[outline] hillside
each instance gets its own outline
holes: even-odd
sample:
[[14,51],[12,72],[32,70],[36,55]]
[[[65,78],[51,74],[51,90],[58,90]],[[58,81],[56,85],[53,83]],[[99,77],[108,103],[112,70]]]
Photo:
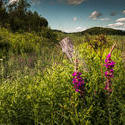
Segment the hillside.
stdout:
[[102,34],[109,35],[125,35],[125,31],[113,29],[111,28],[97,27],[93,27],[88,29],[87,29],[83,31],[79,32],[68,33],[58,30],[53,29],[53,32],[58,33],[64,34],[68,34],[69,36],[69,34],[76,35],[83,35],[87,34],[94,35],[98,35]]
[[83,34],[97,35],[101,34],[110,35],[125,35],[125,31],[112,29],[110,28],[96,27],[92,27],[94,28],[91,28],[81,32],[80,34],[85,35]]

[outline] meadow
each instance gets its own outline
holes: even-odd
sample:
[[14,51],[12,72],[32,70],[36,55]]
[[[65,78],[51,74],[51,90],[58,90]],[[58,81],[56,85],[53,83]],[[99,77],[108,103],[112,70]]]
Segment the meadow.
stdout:
[[[125,36],[111,35],[105,35],[103,39],[99,39],[102,37],[95,35],[91,35],[67,34],[55,31],[51,36],[56,35],[52,38],[46,37],[44,33],[38,34],[34,32],[30,33],[25,32],[21,33],[18,32],[14,33],[4,28],[0,28],[0,125],[68,125],[125,125],[125,57]],[[84,94],[82,97],[80,93],[75,91],[72,81],[73,81],[74,63],[71,63],[67,56],[63,53],[59,43],[64,37],[69,37],[72,41],[74,46],[78,53],[81,60],[79,63],[78,71],[82,73],[81,77],[84,79]],[[116,45],[112,53],[111,58],[115,63],[114,70],[114,76],[112,79],[112,92],[108,93],[105,89],[105,84],[106,78],[104,74],[106,70],[104,65],[106,57],[110,51],[112,46],[115,42]],[[84,59],[86,66],[82,64]],[[87,68],[87,71],[84,69]]]

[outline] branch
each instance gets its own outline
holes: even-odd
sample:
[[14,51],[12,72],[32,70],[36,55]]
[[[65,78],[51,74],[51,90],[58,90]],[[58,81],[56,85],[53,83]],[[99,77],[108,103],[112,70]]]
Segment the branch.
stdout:
[[110,51],[110,55],[111,54],[116,45],[116,41],[115,43],[112,47]]

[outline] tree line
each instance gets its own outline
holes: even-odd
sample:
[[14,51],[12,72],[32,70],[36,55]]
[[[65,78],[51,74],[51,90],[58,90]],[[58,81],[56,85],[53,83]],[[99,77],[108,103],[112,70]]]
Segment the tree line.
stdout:
[[11,3],[10,4],[9,0],[0,0],[0,26],[3,27],[7,28],[13,31],[13,32],[20,31],[25,31],[29,32],[34,31],[38,32],[41,31],[42,28],[47,27],[48,27],[48,22],[45,18],[40,16],[36,11],[34,12],[33,12],[29,9],[31,6],[31,4],[26,0],[19,0],[17,3],[16,1]]

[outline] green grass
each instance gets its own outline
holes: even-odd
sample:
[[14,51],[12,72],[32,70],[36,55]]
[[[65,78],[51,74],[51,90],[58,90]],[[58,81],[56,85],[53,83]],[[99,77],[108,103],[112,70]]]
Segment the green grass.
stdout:
[[[75,92],[72,82],[72,74],[74,71],[74,65],[70,63],[66,55],[62,53],[61,49],[57,43],[51,43],[51,41],[43,36],[40,36],[34,33],[23,33],[25,34],[15,33],[15,34],[5,29],[0,29],[0,45],[1,49],[0,72],[0,124],[15,125],[41,125],[39,124],[48,125],[114,125],[125,125],[125,99],[124,101],[125,93],[125,72],[123,67],[122,56],[122,52],[125,51],[124,43],[124,36],[106,36],[108,42],[104,49],[102,56],[103,64],[106,56],[110,50],[111,47],[114,42],[117,42],[117,45],[112,54],[112,60],[116,62],[114,69],[114,78],[112,81],[113,87],[113,91],[111,95],[107,95],[104,89],[105,85],[104,84],[105,78],[102,79],[100,71],[101,66],[100,65],[100,50],[99,48],[95,51],[86,40],[85,36],[70,34],[56,33],[58,42],[64,37],[68,36],[73,39],[73,43],[79,52],[80,57],[84,60],[88,68],[88,72],[85,72],[81,61],[79,68],[79,71],[82,72],[82,76],[85,82],[85,92],[84,99],[80,97],[80,94]],[[91,43],[96,36],[92,36],[90,39]],[[106,70],[103,66],[103,72]]]

